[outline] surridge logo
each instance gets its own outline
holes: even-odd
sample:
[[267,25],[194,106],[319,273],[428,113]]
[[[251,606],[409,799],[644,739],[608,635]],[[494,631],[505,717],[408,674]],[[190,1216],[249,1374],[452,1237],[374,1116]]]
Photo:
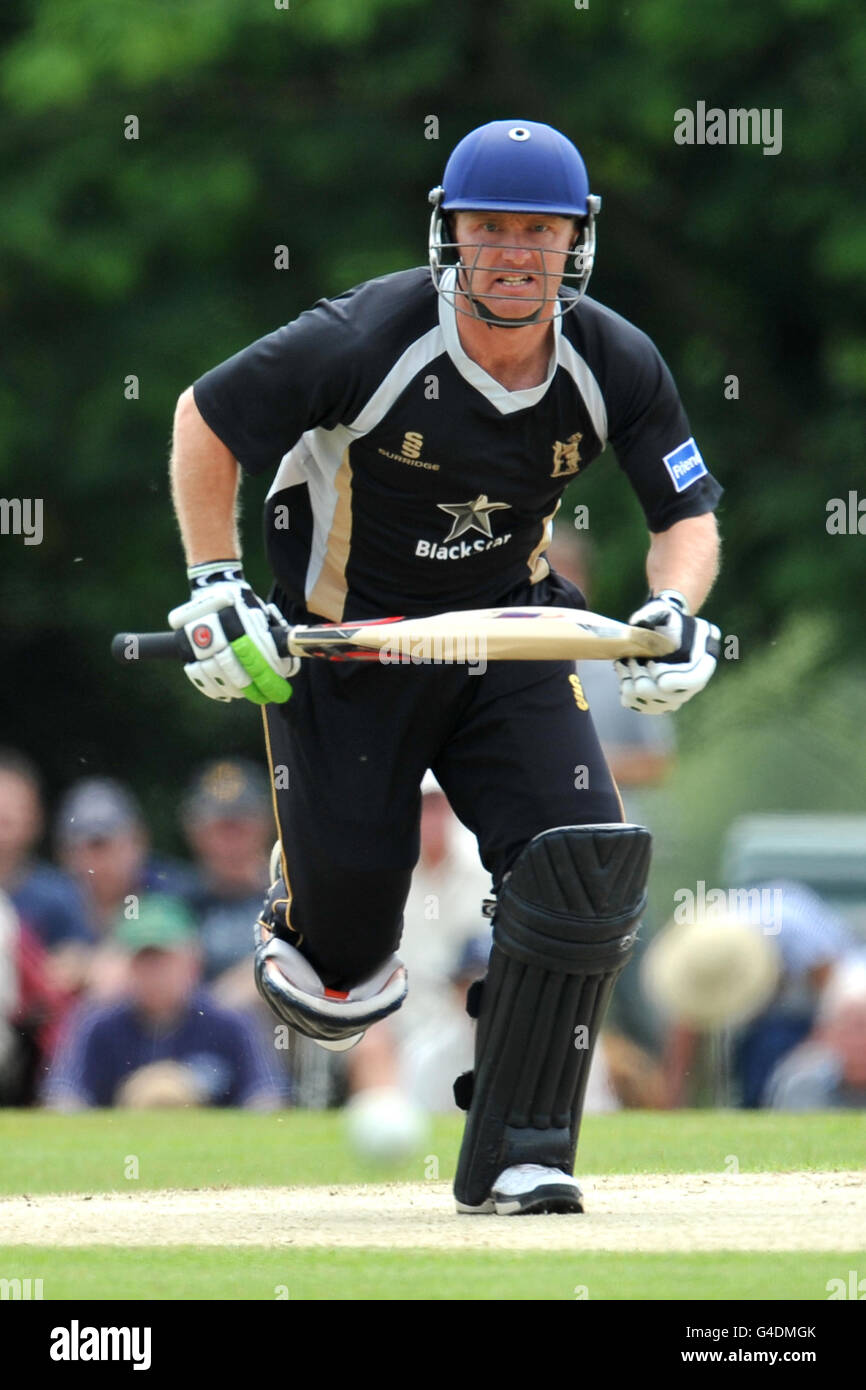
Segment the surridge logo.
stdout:
[[412,431],[407,431],[404,435],[399,454],[382,447],[378,448],[377,452],[381,455],[394,461],[400,462],[431,471],[438,471],[441,465],[420,459],[421,451],[423,447],[423,436],[420,432]]
[[575,474],[579,471],[580,465],[579,445],[582,439],[582,433],[577,432],[570,435],[566,441],[555,441],[553,445],[553,469],[550,476],[557,477]]

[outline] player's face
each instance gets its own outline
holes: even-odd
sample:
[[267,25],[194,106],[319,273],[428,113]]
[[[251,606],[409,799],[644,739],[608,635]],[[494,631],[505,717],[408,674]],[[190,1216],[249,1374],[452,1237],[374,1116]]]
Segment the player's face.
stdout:
[[464,266],[463,287],[489,311],[502,318],[521,318],[545,307],[542,301],[555,301],[576,232],[574,218],[554,215],[481,211],[456,213],[454,220],[454,236],[460,247],[460,258]]

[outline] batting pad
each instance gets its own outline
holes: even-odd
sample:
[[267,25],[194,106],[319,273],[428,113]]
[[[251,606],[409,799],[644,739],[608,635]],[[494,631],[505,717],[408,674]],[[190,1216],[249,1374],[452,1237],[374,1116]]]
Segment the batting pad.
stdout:
[[488,974],[476,1003],[478,1022],[474,1070],[455,1082],[455,1099],[468,1113],[454,1187],[457,1202],[466,1207],[482,1207],[501,1171],[513,1165],[532,1162],[572,1172],[590,1062],[615,980],[631,956],[645,899],[652,837],[646,828],[628,823],[555,828],[538,835],[522,851],[499,893]]

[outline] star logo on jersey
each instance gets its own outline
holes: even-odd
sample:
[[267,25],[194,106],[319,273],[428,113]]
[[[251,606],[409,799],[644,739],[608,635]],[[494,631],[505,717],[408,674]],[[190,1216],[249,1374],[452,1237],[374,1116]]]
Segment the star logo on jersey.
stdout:
[[582,437],[582,433],[574,433],[564,442],[556,440],[553,445],[553,469],[550,477],[556,477],[569,475],[578,473],[580,465],[579,446]]
[[475,530],[487,537],[493,537],[489,513],[502,509],[510,509],[510,504],[489,502],[486,494],[481,494],[475,500],[459,504],[437,504],[438,508],[453,517],[452,528],[445,540],[446,544],[471,530]]

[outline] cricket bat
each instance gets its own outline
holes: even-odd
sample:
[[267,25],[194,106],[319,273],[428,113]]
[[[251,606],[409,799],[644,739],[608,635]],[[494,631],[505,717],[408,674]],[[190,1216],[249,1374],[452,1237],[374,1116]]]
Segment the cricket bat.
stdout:
[[[550,607],[510,607],[459,611],[418,618],[392,617],[323,625],[271,626],[271,634],[281,656],[341,660],[373,660],[385,664],[474,664],[484,660],[566,660],[638,658],[662,658],[675,648],[670,639],[650,629],[627,624],[584,610]],[[112,640],[112,654],[120,663],[156,657],[192,662],[197,650],[204,653],[214,637],[206,621],[194,628],[191,641],[183,631],[145,634],[120,633]],[[244,631],[230,609],[220,617],[229,641]],[[229,630],[233,620],[237,622],[238,633]]]

